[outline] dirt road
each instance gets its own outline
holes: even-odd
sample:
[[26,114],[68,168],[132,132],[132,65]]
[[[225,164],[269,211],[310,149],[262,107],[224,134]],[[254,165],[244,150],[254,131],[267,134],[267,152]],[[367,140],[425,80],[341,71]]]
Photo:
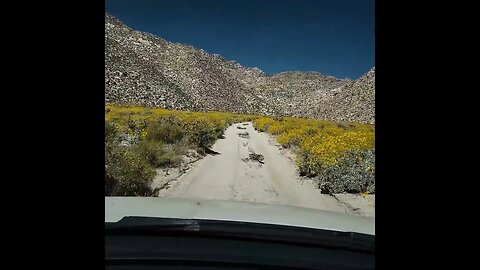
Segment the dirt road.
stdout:
[[[294,162],[281,153],[267,134],[258,132],[254,130],[251,123],[231,125],[225,132],[225,138],[217,141],[212,149],[220,154],[216,155],[208,155],[175,181],[170,182],[168,189],[161,190],[159,196],[164,197],[178,197],[225,200],[232,200],[258,202],[321,209],[358,215],[374,216],[374,197],[363,197],[359,195],[348,195],[331,196],[322,194],[314,185],[312,180],[299,177]],[[258,161],[251,158],[251,154],[263,154],[263,160]]]

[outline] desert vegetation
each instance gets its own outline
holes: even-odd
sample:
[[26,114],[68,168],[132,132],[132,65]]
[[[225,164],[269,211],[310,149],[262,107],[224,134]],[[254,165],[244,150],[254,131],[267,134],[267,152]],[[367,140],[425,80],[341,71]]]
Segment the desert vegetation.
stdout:
[[[286,117],[270,117],[217,112],[201,112],[179,111],[145,107],[123,106],[108,104],[105,107],[105,196],[156,196],[156,190],[150,188],[157,168],[178,167],[183,161],[183,156],[189,151],[194,151],[201,155],[206,155],[217,139],[221,139],[226,128],[234,123],[252,121],[256,130],[274,135],[278,143],[296,153],[296,161],[300,175],[314,178],[323,193],[375,193],[375,125],[346,122],[338,122]],[[248,133],[239,128],[238,136],[248,138]],[[250,158],[264,162],[259,158],[250,156]]]
[[277,140],[283,147],[292,149],[296,156],[300,174],[310,177],[314,177],[318,182],[318,187],[325,193],[340,193],[344,192],[351,193],[375,193],[375,127],[372,125],[355,123],[326,121],[285,117],[258,117],[253,122],[254,127],[259,131],[276,135]]
[[156,168],[175,167],[182,163],[182,157],[191,149],[204,156],[216,140],[222,137],[226,127],[233,123],[251,120],[250,116],[242,115],[235,115],[230,113],[208,112],[202,113],[198,112],[178,111],[155,108],[109,105],[105,105],[105,194],[109,196],[154,196],[157,192],[150,187],[154,177]]

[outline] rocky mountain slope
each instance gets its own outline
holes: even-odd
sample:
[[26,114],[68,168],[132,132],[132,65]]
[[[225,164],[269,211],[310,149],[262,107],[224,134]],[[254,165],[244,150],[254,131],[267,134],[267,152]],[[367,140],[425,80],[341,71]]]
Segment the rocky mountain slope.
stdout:
[[343,80],[313,72],[285,72],[270,76],[258,69],[244,67],[234,61],[229,61],[218,55],[212,55],[188,45],[168,42],[156,36],[131,29],[112,16],[105,15],[105,101],[110,103],[142,105],[184,110],[206,111],[211,110],[253,114],[301,116],[321,119],[342,120],[375,123],[375,98],[374,94],[375,84],[375,73],[374,68],[358,80]]
[[319,109],[314,116],[316,118],[322,118],[334,120],[341,120],[354,121],[368,123],[375,123],[375,68],[372,68],[371,70],[357,80],[351,82],[347,84],[331,90],[328,95],[324,103],[320,104]]

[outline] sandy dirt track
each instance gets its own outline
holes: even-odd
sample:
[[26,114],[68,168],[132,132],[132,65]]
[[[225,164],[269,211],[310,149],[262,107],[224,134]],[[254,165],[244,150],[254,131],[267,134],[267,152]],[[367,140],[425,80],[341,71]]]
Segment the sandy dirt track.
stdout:
[[[366,216],[374,216],[374,196],[366,196],[346,194],[331,196],[320,193],[319,189],[315,188],[314,183],[311,179],[307,179],[299,177],[295,163],[280,151],[268,134],[258,132],[254,130],[251,123],[244,123],[231,125],[225,132],[225,138],[217,141],[212,148],[219,155],[208,155],[175,181],[170,182],[168,188],[160,191],[159,197],[174,197],[246,201],[305,207]],[[251,153],[261,154],[264,158],[263,163],[248,158]],[[239,136],[240,133],[248,132],[248,136]]]

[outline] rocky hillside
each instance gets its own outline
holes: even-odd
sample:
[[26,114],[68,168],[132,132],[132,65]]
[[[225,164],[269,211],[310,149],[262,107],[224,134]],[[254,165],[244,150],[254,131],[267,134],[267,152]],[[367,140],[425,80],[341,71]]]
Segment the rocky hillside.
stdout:
[[319,104],[318,111],[314,114],[313,118],[323,118],[338,121],[354,121],[375,124],[375,68],[372,68],[371,70],[357,80],[350,82],[347,84],[340,86],[329,91],[323,103]]
[[105,15],[105,101],[111,103],[145,105],[172,109],[206,111],[211,110],[253,114],[302,116],[322,119],[345,120],[374,123],[374,87],[374,69],[356,81],[342,80],[314,72],[286,72],[270,76],[256,68],[247,68],[234,61],[229,61],[218,55],[212,55],[188,45],[172,43],[150,34],[136,31],[126,26],[110,15]]

